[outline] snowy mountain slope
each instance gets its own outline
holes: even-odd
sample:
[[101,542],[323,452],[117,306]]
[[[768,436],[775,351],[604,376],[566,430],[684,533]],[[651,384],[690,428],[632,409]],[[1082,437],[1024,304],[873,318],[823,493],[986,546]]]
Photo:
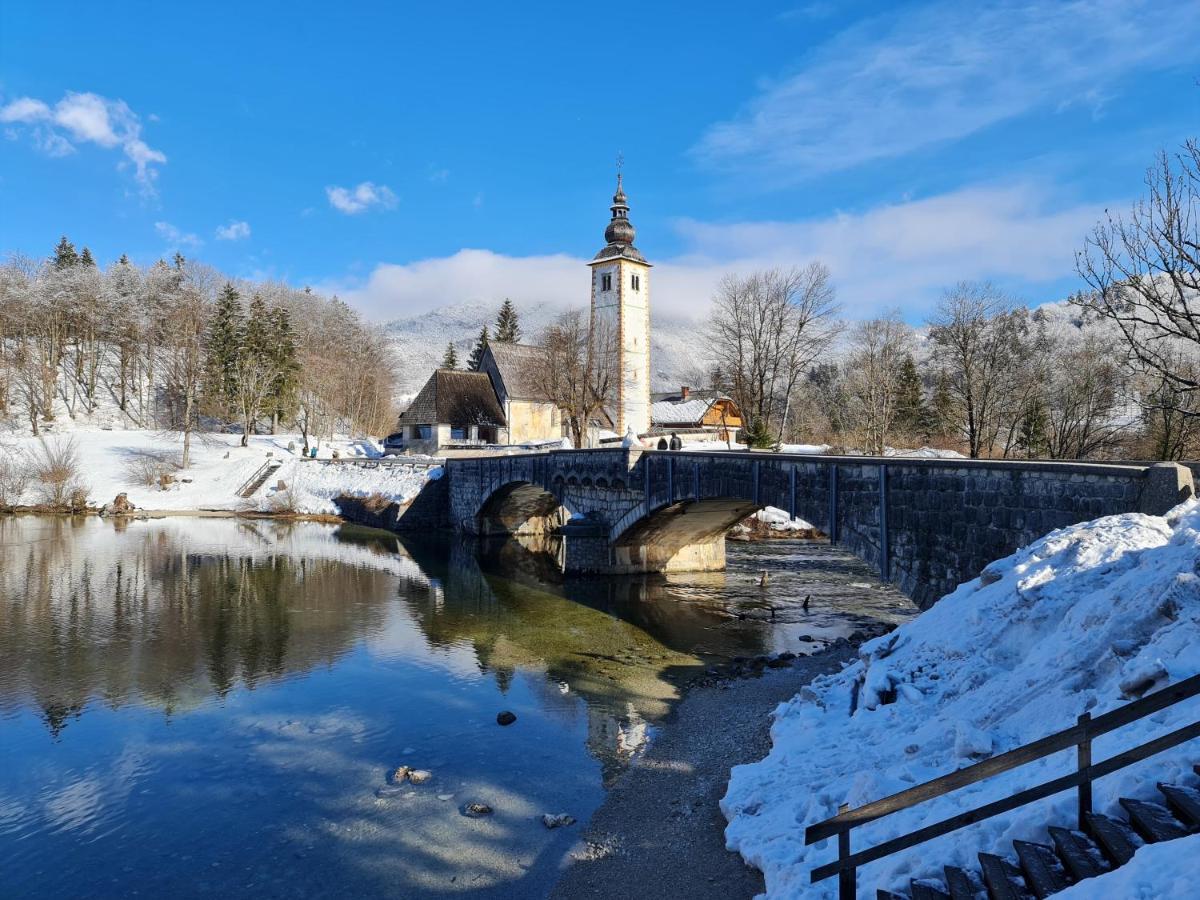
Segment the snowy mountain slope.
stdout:
[[[485,323],[491,331],[500,303],[464,302],[445,306],[417,316],[393,320],[383,327],[389,339],[398,377],[397,396],[409,399],[419,390],[435,367],[441,364],[448,343],[454,343],[461,367],[464,367],[480,331]],[[708,384],[708,370],[703,342],[703,323],[654,315],[651,328],[652,391],[674,390],[683,385],[702,387]],[[546,303],[539,304],[517,303],[523,342],[530,342],[566,308]]]
[[[1085,710],[1097,715],[1200,670],[1200,503],[1191,500],[1164,517],[1131,514],[1108,517],[1056,531],[988,568],[893,634],[863,645],[859,659],[836,675],[823,677],[775,711],[771,753],[761,762],[735,768],[721,808],[729,821],[726,844],[765,872],[769,898],[833,897],[837,880],[809,886],[809,870],[837,855],[833,840],[805,847],[804,827],[835,814],[840,803],[862,805],[1065,728]],[[911,877],[938,876],[942,864],[971,865],[977,851],[1003,852],[1013,838],[1047,842],[1045,824],[1073,822],[1075,797],[1069,791],[871,864],[860,871],[860,885],[894,889]],[[865,848],[1064,773],[1074,757],[1064,752],[883,819],[855,832],[856,847]],[[1195,750],[1185,744],[1098,781],[1094,790],[1097,810],[1112,813],[1118,796],[1156,799],[1155,781],[1176,782],[1189,776]],[[1196,704],[1183,703],[1096,740],[1094,752],[1098,761],[1195,720]]]

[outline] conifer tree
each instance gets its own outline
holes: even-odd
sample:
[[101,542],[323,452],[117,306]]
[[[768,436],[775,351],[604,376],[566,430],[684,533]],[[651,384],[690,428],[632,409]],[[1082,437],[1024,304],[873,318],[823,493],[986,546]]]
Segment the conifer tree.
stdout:
[[79,261],[81,265],[89,267],[95,268],[96,264],[89,248],[85,246],[80,256]]
[[1049,426],[1049,418],[1046,404],[1042,396],[1035,396],[1027,403],[1022,415],[1017,440],[1018,445],[1028,458],[1035,458],[1047,455],[1048,449],[1047,430]]
[[516,343],[520,335],[519,321],[517,312],[511,300],[506,298],[503,302],[495,324],[495,336],[494,340],[498,343]]
[[486,324],[482,328],[476,343],[473,348],[468,360],[468,369],[471,371],[479,371],[482,360],[483,354],[489,343],[489,332]]
[[118,261],[119,264],[124,266],[126,265],[130,265],[130,261],[126,253],[122,253],[122,254]]
[[54,253],[52,260],[54,267],[61,270],[75,266],[80,260],[72,242],[64,235],[56,247]]
[[942,370],[939,374],[936,382],[931,404],[931,414],[929,418],[931,425],[929,436],[948,434],[953,425],[955,412],[954,407],[954,401],[950,391],[950,379],[946,371]]
[[228,415],[233,407],[237,384],[237,371],[240,345],[242,340],[243,320],[239,294],[230,283],[226,283],[216,302],[208,331],[205,350],[207,361],[204,390],[206,400],[216,415]]
[[269,413],[271,417],[271,432],[276,433],[279,422],[290,420],[296,411],[300,372],[296,343],[288,311],[282,307],[274,307],[269,314],[269,350],[275,378],[269,398]]
[[458,359],[456,350],[452,342],[449,342],[441,366],[444,369],[458,369]]
[[903,359],[897,378],[897,407],[896,425],[902,431],[912,434],[919,432],[923,422],[926,418],[922,384],[912,353],[907,353]]

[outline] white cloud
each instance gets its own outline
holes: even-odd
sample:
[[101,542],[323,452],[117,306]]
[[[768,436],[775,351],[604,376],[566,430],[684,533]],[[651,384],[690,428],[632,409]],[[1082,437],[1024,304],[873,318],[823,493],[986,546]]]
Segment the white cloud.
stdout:
[[[846,315],[863,318],[894,307],[918,314],[933,304],[945,288],[962,279],[994,279],[1000,282],[1048,283],[1072,274],[1074,250],[1102,212],[1102,206],[1066,205],[1051,208],[1040,185],[1024,184],[974,187],[939,196],[878,207],[864,212],[796,222],[747,222],[724,224],[679,220],[674,226],[686,249],[672,258],[652,259],[652,307],[659,313],[695,318],[703,315],[717,282],[724,274],[775,266],[801,265],[817,258],[830,266]],[[508,295],[525,303],[584,306],[588,301],[588,275],[584,259],[563,255],[513,257],[479,249],[466,249],[452,255],[404,264],[380,263],[363,283],[325,285],[378,321],[402,318],[450,304],[472,301],[495,302]]]
[[869,161],[900,156],[937,143],[959,139],[1000,122],[1039,109],[1060,110],[1076,103],[1102,103],[1106,87],[1135,70],[1168,66],[1196,60],[1200,36],[1200,5],[1172,0],[1086,0],[1033,4],[1015,0],[987,6],[942,0],[919,9],[898,6],[894,12],[854,25],[810,54],[789,74],[766,84],[755,99],[729,121],[712,126],[691,152],[704,165],[762,172],[777,179],[792,180],[853,167]]
[[156,233],[167,245],[167,249],[172,251],[185,248],[190,249],[197,249],[205,243],[196,234],[184,232],[169,222],[159,221],[154,224]]
[[249,238],[251,233],[251,229],[248,223],[244,221],[231,220],[227,225],[218,227],[215,232],[215,236],[219,240],[235,241]]
[[330,186],[326,188],[327,197],[333,207],[343,213],[350,215],[357,214],[375,206],[385,209],[392,209],[397,205],[398,199],[391,189],[384,185],[378,185],[367,180],[352,188]]
[[120,149],[125,157],[117,168],[133,165],[136,179],[144,194],[153,195],[158,166],[168,162],[164,153],[149,146],[141,137],[141,122],[123,100],[112,100],[93,93],[69,92],[52,107],[39,99],[28,97],[16,98],[0,108],[0,122],[28,126],[36,146],[50,156],[63,156],[75,151],[75,143],[91,143],[106,149]]

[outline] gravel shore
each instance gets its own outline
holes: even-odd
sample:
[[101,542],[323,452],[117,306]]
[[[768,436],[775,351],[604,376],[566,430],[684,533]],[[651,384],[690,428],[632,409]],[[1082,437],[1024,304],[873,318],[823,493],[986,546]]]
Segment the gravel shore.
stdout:
[[761,873],[745,865],[739,856],[724,849],[724,819],[717,804],[724,795],[731,767],[762,758],[769,750],[770,711],[818,675],[836,670],[854,654],[848,646],[797,659],[792,667],[766,671],[761,678],[747,678],[690,689],[670,719],[663,725],[643,757],[623,775],[593,817],[573,860],[550,896],[560,898],[637,896],[643,900],[731,900],[754,897],[765,889]]

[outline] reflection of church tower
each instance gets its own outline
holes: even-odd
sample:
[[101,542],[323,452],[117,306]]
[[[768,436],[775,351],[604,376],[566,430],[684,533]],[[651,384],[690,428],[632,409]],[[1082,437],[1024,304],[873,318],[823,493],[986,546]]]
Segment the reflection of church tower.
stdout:
[[650,428],[650,371],[649,264],[633,244],[636,232],[628,217],[628,208],[619,173],[613,201],[612,218],[605,231],[606,245],[589,264],[592,270],[592,348],[598,362],[611,366],[611,400],[615,431],[622,436],[630,429],[641,436]]

